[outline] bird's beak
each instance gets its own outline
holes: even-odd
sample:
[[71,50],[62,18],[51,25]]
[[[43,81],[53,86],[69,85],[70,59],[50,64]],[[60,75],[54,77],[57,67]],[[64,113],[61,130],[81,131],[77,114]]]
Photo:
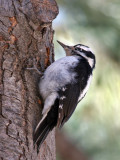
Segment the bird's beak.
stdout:
[[57,41],[64,49],[66,53],[66,56],[72,56],[72,52],[74,49],[74,47],[72,46],[68,46],[57,40]]
[[57,40],[57,41],[63,48],[67,48],[68,46]]

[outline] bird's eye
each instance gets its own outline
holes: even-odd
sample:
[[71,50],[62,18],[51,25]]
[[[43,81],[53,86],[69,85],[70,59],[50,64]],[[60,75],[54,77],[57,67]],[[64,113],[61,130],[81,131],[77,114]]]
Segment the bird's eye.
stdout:
[[79,49],[80,48],[76,48],[74,49],[78,51]]
[[75,48],[76,51],[83,51],[83,49],[81,48]]

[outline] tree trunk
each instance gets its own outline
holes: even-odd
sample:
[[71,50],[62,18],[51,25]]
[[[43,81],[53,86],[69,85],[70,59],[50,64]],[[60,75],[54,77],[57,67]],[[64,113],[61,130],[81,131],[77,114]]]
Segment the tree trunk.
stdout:
[[0,160],[56,160],[55,147],[55,131],[51,132],[41,147],[38,155],[35,147],[34,150],[33,143],[33,133],[36,126],[40,119],[41,119],[42,101],[39,94],[38,87],[38,83],[40,76],[35,72],[26,70],[26,68],[33,67],[34,63],[36,63],[38,69],[43,72],[48,65],[53,62],[54,58],[53,43],[53,36],[52,23],[53,19],[57,16],[58,12],[58,8],[56,2],[53,0],[0,0]]

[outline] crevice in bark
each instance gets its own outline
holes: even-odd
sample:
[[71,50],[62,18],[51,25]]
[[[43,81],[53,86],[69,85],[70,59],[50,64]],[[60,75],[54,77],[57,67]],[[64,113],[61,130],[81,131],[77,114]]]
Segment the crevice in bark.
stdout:
[[0,20],[0,21],[2,24],[3,25],[6,27],[8,27],[3,23],[4,22]]
[[1,95],[4,96],[5,96],[9,98],[12,98],[19,101],[20,102],[21,102],[20,99],[16,98],[17,97],[10,96],[3,94]]
[[25,121],[25,125],[24,128],[26,136],[26,144],[28,148],[28,152],[29,151],[29,147],[28,134],[28,120],[27,116],[29,103],[29,94],[27,86],[26,82],[27,83],[25,78],[25,74],[23,70],[21,74],[21,75],[23,86],[23,92],[25,93],[23,93],[26,98],[26,100],[23,104],[24,110],[23,116]]
[[[4,57],[3,59],[4,53],[4,51],[3,53],[4,49],[2,45],[1,49],[2,47],[1,51],[0,60],[0,78],[1,76],[0,81],[0,113],[3,117],[2,112],[2,96],[4,92],[4,83],[3,83],[4,69],[2,68],[3,66]],[[2,49],[3,49],[3,50],[2,51]]]
[[9,121],[9,122],[6,126],[6,134],[9,135],[8,132],[9,125],[13,122],[10,120]]

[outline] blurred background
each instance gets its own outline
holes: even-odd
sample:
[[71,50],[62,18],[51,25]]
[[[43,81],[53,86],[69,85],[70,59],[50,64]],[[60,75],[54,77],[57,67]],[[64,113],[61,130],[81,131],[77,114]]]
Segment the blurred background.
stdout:
[[[65,125],[62,130],[62,134],[57,136],[57,160],[96,160],[120,160],[120,0],[56,0],[58,4],[59,8],[59,14],[55,20],[54,19],[53,27],[55,31],[55,36],[54,40],[55,48],[55,58],[56,60],[66,55],[65,54],[62,48],[56,41],[56,39],[68,45],[73,45],[81,43],[87,45],[92,48],[96,56],[97,63],[96,64],[96,68],[94,71],[93,80],[88,92],[85,98],[78,104],[77,108],[74,113],[70,119]],[[70,154],[74,151],[79,154],[78,158],[72,158]],[[61,148],[60,143],[61,143],[63,139],[64,144]],[[64,148],[64,147],[68,142],[68,147]],[[71,151],[71,146],[73,148]]]

